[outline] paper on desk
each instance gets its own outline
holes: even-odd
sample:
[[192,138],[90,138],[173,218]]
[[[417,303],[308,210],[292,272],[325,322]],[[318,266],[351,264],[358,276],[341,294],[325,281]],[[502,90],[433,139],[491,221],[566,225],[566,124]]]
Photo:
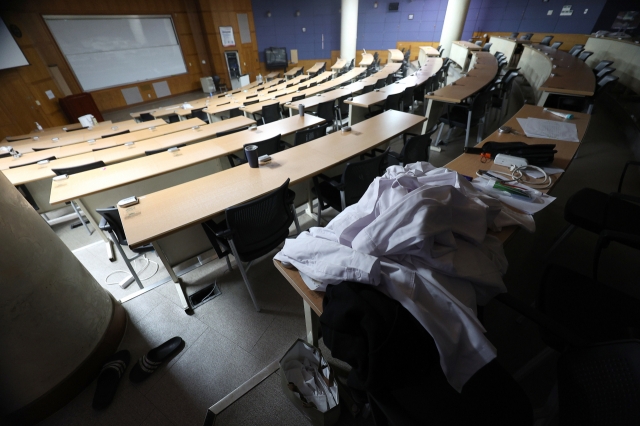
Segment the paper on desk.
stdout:
[[[553,197],[545,194],[536,200],[530,201],[515,197],[511,197],[507,195],[498,195],[493,191],[489,191],[484,184],[489,180],[482,177],[477,177],[472,182],[473,186],[480,191],[486,194],[498,199],[505,204],[525,212],[529,214],[533,214],[543,209],[556,199]],[[531,188],[521,184],[515,183],[509,183],[525,189],[531,189]]]
[[562,122],[551,120],[532,118],[517,118],[518,121],[526,136],[531,137],[545,138],[575,142],[579,142],[577,128],[574,123]]
[[[552,175],[560,173],[564,173],[564,169],[553,167],[541,167],[549,176]],[[543,173],[540,172],[534,169],[526,169],[525,172],[527,175],[533,178],[539,179],[544,177]]]

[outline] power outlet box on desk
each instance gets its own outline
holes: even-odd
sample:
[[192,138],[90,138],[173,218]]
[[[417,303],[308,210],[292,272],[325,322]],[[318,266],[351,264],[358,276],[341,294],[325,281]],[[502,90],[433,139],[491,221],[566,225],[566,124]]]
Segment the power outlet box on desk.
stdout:
[[524,158],[512,156],[504,154],[497,154],[494,160],[494,164],[509,167],[513,166],[517,167],[521,167],[528,166],[528,161]]

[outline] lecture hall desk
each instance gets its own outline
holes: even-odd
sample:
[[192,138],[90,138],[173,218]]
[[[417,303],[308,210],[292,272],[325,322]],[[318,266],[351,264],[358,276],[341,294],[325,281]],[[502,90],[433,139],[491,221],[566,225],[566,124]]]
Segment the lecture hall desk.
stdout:
[[472,53],[480,51],[481,47],[473,43],[465,41],[453,41],[451,45],[451,51],[449,57],[450,59],[459,65],[463,72],[467,70],[469,62],[469,58]]

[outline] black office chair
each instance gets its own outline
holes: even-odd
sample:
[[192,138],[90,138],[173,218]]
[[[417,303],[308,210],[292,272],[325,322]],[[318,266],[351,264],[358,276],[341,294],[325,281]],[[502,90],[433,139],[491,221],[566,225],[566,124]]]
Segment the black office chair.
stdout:
[[374,89],[379,89],[385,87],[386,83],[386,77],[377,80],[374,86]]
[[614,63],[614,61],[602,60],[593,68],[593,72],[597,75],[601,70],[608,67]]
[[598,73],[596,75],[596,81],[600,81],[599,80],[607,75],[608,75],[615,71],[617,69],[610,67],[605,67],[601,69],[600,69]]
[[123,131],[111,134],[103,135],[102,134],[101,138],[104,139],[112,137],[130,133],[130,129],[129,131],[128,129]]
[[335,100],[336,99],[327,101],[318,104],[317,109],[315,112],[310,111],[309,113],[314,115],[325,120],[326,120],[327,125],[332,126],[332,130],[334,130],[335,110],[334,112]]
[[243,106],[247,106],[259,103],[261,101],[258,99],[254,99],[256,100],[246,101],[243,102]]
[[584,45],[582,44],[575,44],[569,51],[568,53],[574,55],[572,56],[577,56],[573,54],[575,53],[573,52],[580,50],[578,51],[582,51],[584,49]]
[[582,98],[557,96],[556,101],[559,108],[580,112],[585,112],[592,115],[596,99],[604,93],[614,83],[618,80],[618,77],[610,74],[608,74],[596,81],[596,90],[593,96]]
[[270,90],[267,92],[268,94],[273,93],[277,91],[277,89],[272,89],[274,90]]
[[439,119],[441,126],[436,140],[436,144],[440,143],[440,137],[445,123],[450,127],[444,143],[447,143],[453,128],[462,128],[466,130],[465,147],[469,147],[469,142],[470,128],[478,126],[477,143],[481,142],[482,138],[487,106],[493,95],[493,91],[489,90],[477,94],[469,106],[464,104],[451,106],[450,104],[446,104],[446,111]]
[[593,52],[592,52],[584,50],[578,55],[578,58],[584,62],[585,61],[592,55],[593,55]]
[[485,43],[481,50],[481,51],[485,52],[489,52],[490,50],[491,45],[492,47],[492,43]]
[[309,84],[309,88],[317,86],[318,83],[316,82],[312,82]]
[[415,86],[410,86],[412,87],[408,87],[403,91],[401,100],[402,104],[402,110],[406,112],[412,112],[413,110],[414,96]]
[[531,40],[531,39],[534,34],[532,33],[527,33],[523,36],[521,36],[521,40]]
[[490,108],[499,110],[499,119],[501,119],[503,115],[507,113],[509,104],[511,91],[514,82],[519,74],[518,70],[510,70],[502,77],[497,85],[497,90],[495,90],[490,103]]
[[143,122],[152,121],[156,119],[149,113],[141,113],[139,117],[140,121]]
[[[475,44],[478,46],[482,46],[482,42],[481,40],[477,40],[476,42],[475,40]],[[472,42],[472,40],[468,40],[471,42]]]
[[[329,125],[328,123],[324,123],[320,125],[309,129],[295,131],[294,140],[293,146],[296,146],[303,144],[310,141],[321,137],[326,136],[327,128]],[[288,147],[292,147],[289,143],[283,142],[284,145]]]
[[401,101],[403,96],[403,92],[394,94],[388,95],[384,103],[381,105],[375,104],[368,107],[369,113],[364,115],[366,118],[370,118],[380,114],[388,110],[392,110],[401,111]]
[[[72,175],[78,173],[95,169],[102,167],[106,167],[106,164],[102,161],[95,162],[89,163],[83,165],[61,168],[52,168],[51,171],[58,175]],[[70,201],[69,203],[80,220],[80,222],[74,222],[71,226],[72,229],[83,225],[90,236],[94,232],[87,226],[88,221],[83,218],[79,208],[74,201]]]
[[128,245],[127,239],[125,234],[120,216],[117,207],[110,207],[96,210],[102,217],[99,226],[101,230],[108,233],[119,252],[129,271],[140,289],[144,288],[139,277],[132,264],[134,260],[148,252],[154,251],[152,244],[148,244],[135,248],[128,247],[135,255],[130,258],[126,255],[122,247]]
[[558,50],[557,49],[564,43],[561,41],[557,42],[554,42],[551,46],[551,48]]
[[381,155],[354,163],[348,162],[345,169],[341,176],[329,177],[323,174],[313,177],[314,186],[313,191],[318,198],[318,226],[321,226],[321,218],[322,210],[332,207],[338,211],[342,211],[347,207],[358,202],[375,178],[382,174],[384,165],[389,149],[388,147]]
[[392,74],[388,74],[385,80],[385,85],[387,85],[387,86],[393,83],[393,76]]
[[157,154],[164,152],[167,152],[169,149],[180,148],[187,146],[184,144],[180,144],[172,147],[167,148],[163,148],[151,150],[146,150],[145,153],[146,156],[149,156]]
[[283,119],[280,110],[280,104],[277,102],[272,104],[266,105],[262,107],[261,113],[253,115],[258,117],[256,117],[256,121],[262,121],[262,125],[277,121]]
[[27,166],[31,165],[36,164],[41,161],[51,161],[56,159],[56,156],[51,156],[49,157],[31,162],[19,165],[9,166],[9,169],[12,169]]
[[336,122],[339,124],[339,128],[342,128],[343,124],[343,120],[349,117],[349,105],[344,102],[353,95],[349,94],[339,98],[335,107]]
[[597,277],[598,262],[602,249],[607,247],[612,240],[636,249],[640,249],[640,228],[638,220],[640,213],[640,198],[622,194],[622,188],[625,176],[629,166],[640,166],[640,161],[632,161],[627,162],[622,172],[617,191],[608,194],[589,188],[584,188],[570,197],[565,206],[564,217],[569,224],[565,230],[559,235],[549,251],[547,257],[578,227],[599,235],[594,255],[593,270],[594,279]]
[[375,85],[366,85],[368,86],[364,86],[361,92],[361,94],[365,94],[373,91]]
[[[210,220],[204,223],[211,231],[207,235],[212,243],[221,244],[229,247],[236,260],[245,284],[253,302],[256,311],[261,311],[250,282],[247,273],[253,261],[267,254],[280,245],[289,236],[289,228],[292,223],[296,222],[296,229],[300,232],[288,187],[289,178],[281,187],[253,201],[225,209],[225,222],[217,223]],[[243,267],[243,262],[248,262],[247,269]]]
[[209,119],[208,114],[203,111],[203,109],[196,109],[191,111],[191,118],[198,118],[208,124],[209,123]]
[[512,32],[510,36],[509,37],[509,38],[514,39],[516,39],[518,37],[519,33],[520,32]]
[[548,35],[544,37],[543,38],[539,43],[540,45],[549,46],[551,41],[554,37],[553,35]]
[[[229,116],[228,118],[240,117],[244,115],[240,108],[238,108],[240,107],[229,110]],[[221,119],[223,120],[227,119],[227,117],[223,117],[222,115]]]
[[249,143],[243,145],[243,156],[239,157],[234,154],[231,154],[227,156],[229,162],[232,168],[238,165],[247,163],[246,155],[245,157],[244,153],[244,148],[249,145],[253,145],[257,146],[257,153],[258,157],[265,155],[269,155],[274,154],[282,150],[281,138],[281,134],[262,141]]
[[218,91],[222,92],[226,92],[227,91],[227,87],[225,83],[221,83],[221,80],[219,76],[218,75],[214,75],[213,78],[214,84]]
[[400,153],[398,153],[391,151],[388,154],[388,165],[399,165],[403,166],[420,161],[428,162],[432,135],[434,134],[438,127],[437,125],[423,135],[420,135],[408,133],[403,134],[403,147]]

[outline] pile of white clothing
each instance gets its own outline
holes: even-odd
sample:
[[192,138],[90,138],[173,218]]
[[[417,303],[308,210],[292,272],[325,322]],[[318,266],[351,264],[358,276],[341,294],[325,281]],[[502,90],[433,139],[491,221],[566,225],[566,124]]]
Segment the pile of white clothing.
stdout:
[[487,234],[487,229],[498,230],[503,226],[518,224],[533,233],[535,226],[531,215],[518,214],[506,208],[497,200],[478,191],[462,175],[444,168],[436,168],[425,161],[408,165],[389,167],[384,176],[375,180],[358,203],[348,207],[323,228],[313,228],[294,239],[288,239],[276,259],[296,267],[310,289],[324,291],[327,285],[350,281],[375,285],[380,291],[399,302],[421,323],[434,339],[440,354],[440,364],[451,385],[459,391],[473,374],[496,356],[496,350],[484,335],[485,330],[475,315],[476,304],[483,305],[497,294],[506,291],[502,278],[508,266],[500,240]]

